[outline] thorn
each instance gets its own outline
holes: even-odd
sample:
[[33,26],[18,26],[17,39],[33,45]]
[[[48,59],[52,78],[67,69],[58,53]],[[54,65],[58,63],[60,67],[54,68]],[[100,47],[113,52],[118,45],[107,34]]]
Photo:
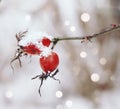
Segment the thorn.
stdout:
[[14,68],[12,64],[13,61],[10,61],[10,66],[13,72],[14,75]]
[[41,76],[42,75],[38,75],[36,76],[30,79],[32,80],[37,78]]
[[41,98],[41,92],[39,88],[38,92]]
[[82,43],[87,41],[92,42],[90,36],[85,36],[81,42]]

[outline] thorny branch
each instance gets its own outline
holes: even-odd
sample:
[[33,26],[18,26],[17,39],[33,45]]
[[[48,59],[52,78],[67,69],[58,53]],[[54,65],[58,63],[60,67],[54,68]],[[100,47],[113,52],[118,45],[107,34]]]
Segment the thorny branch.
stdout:
[[120,25],[112,24],[111,23],[111,27],[107,28],[102,31],[101,32],[90,35],[86,36],[76,37],[59,37],[53,38],[52,43],[53,43],[52,50],[56,44],[60,41],[69,40],[81,40],[81,42],[87,41],[85,40],[91,41],[92,38],[100,36],[106,34],[116,31],[120,30]]

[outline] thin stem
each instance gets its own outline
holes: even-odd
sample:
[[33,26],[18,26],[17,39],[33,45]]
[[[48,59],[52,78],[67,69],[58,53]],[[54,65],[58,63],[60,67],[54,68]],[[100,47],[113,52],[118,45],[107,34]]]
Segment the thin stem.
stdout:
[[60,41],[71,40],[81,40],[81,42],[84,42],[84,40],[88,40],[91,41],[89,40],[95,37],[101,36],[112,32],[120,30],[120,25],[112,25],[111,27],[104,30],[98,33],[92,35],[77,37],[57,37],[52,40],[53,43],[52,50],[56,44]]

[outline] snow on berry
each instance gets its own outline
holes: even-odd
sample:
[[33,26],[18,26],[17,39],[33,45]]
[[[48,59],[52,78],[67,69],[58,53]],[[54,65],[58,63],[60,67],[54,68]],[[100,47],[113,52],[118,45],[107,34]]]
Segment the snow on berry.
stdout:
[[41,48],[41,52],[42,51],[40,55],[40,57],[44,57],[42,56],[46,57],[51,54],[52,50],[49,48],[44,46],[44,47]]
[[57,54],[58,53],[56,53],[52,51],[51,52],[48,56],[42,56],[39,61],[40,63],[40,65],[42,69],[45,73],[50,73],[54,71],[57,67],[59,63],[59,58]]
[[[18,50],[17,48],[15,56],[11,61],[11,65],[12,63],[12,62],[18,59],[20,64],[21,67],[21,63],[20,58],[25,55],[39,55],[40,57],[42,56],[46,56],[50,53],[51,49],[50,46],[52,38],[52,36],[49,36],[47,33],[43,32],[33,32],[23,31],[25,32],[20,32],[16,34],[16,38],[18,43],[17,46],[18,44]],[[13,69],[12,65],[11,66]]]
[[[25,37],[21,37],[23,38],[19,41],[18,45],[23,46],[25,46],[30,43],[34,44],[38,44],[41,43],[42,44],[47,46],[50,45],[51,39],[52,41],[52,36],[50,36],[46,33],[42,32],[30,33],[32,32],[28,33],[30,32],[26,33]],[[46,44],[47,44],[48,45],[46,45]]]
[[23,47],[23,51],[29,54],[40,54],[43,49],[44,51],[44,47],[49,47],[52,39],[52,36],[50,36],[46,33],[42,32],[31,33],[33,32],[27,32],[24,37],[23,36],[19,42],[18,41],[18,46],[19,46]]

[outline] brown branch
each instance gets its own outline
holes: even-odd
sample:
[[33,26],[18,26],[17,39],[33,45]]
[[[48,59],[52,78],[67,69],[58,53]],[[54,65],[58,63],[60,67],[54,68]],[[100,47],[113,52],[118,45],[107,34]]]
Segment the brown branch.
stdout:
[[53,38],[52,43],[53,43],[52,50],[56,44],[60,41],[71,40],[81,40],[81,42],[85,42],[83,41],[88,40],[90,41],[92,38],[104,35],[112,32],[120,30],[120,25],[118,25],[112,24],[111,27],[104,30],[98,33],[91,35],[87,36],[75,37],[59,37]]

